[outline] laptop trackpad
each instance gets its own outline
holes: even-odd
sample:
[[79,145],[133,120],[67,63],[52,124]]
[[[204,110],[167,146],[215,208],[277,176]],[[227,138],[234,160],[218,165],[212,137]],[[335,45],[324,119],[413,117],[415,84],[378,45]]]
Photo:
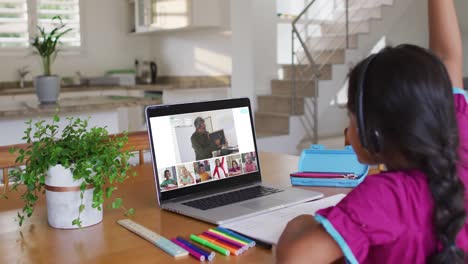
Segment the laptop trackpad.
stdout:
[[260,209],[269,208],[277,206],[285,203],[283,200],[273,199],[272,198],[268,199],[269,198],[263,198],[265,199],[260,199],[239,204],[240,206],[255,210]]

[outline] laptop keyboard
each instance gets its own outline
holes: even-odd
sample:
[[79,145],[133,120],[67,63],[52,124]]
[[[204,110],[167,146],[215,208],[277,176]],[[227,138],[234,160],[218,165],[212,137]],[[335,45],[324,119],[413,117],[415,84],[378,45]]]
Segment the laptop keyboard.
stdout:
[[196,208],[202,210],[206,210],[231,204],[247,200],[264,196],[276,193],[283,191],[278,189],[261,186],[252,187],[231,192],[225,193],[204,198],[183,203],[185,205]]

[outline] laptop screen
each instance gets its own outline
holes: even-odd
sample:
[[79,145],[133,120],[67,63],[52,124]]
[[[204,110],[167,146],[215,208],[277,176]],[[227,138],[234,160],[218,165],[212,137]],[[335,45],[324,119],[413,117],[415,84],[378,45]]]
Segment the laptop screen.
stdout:
[[[180,189],[197,189],[192,187],[198,186],[198,190],[205,190],[216,185],[222,188],[224,181],[229,182],[229,178],[240,177],[245,177],[259,172],[259,167],[249,105],[235,104],[231,107],[226,108],[226,104],[220,104],[216,102],[194,103],[193,107],[178,105],[174,105],[167,108],[160,109],[161,115],[155,108],[153,115],[148,115],[148,121],[150,128],[150,136],[152,143],[153,159],[155,167],[155,178],[160,194],[175,192],[185,193]],[[190,109],[197,110],[208,109],[204,111],[192,111]],[[231,99],[235,101],[241,99]]]

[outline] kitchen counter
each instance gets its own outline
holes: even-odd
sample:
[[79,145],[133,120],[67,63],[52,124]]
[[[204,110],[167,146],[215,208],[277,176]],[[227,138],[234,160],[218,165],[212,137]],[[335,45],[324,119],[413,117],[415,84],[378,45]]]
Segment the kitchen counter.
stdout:
[[[172,89],[173,87],[172,85],[150,84],[144,84],[146,85],[124,86],[67,86],[61,87],[60,93],[75,92],[98,91],[116,90],[139,91],[160,91]],[[23,88],[0,88],[0,96],[16,95],[31,94],[35,94],[35,90],[34,87],[27,87]]]
[[54,115],[59,108],[59,115],[64,115],[74,113],[80,113],[106,111],[112,111],[119,108],[134,107],[156,104],[161,104],[161,99],[156,99],[127,96],[101,96],[97,97],[90,97],[68,98],[60,99],[58,105],[40,105],[37,100],[12,101],[0,104],[0,120],[13,119],[17,119],[41,117]]
[[[142,91],[140,92],[149,91],[177,91],[190,89],[211,88],[225,88],[231,86],[231,77],[228,75],[221,75],[217,76],[158,76],[158,84],[139,84],[131,86],[62,86],[60,93],[82,92],[101,91],[105,92],[108,91],[114,91],[118,90],[123,91]],[[35,90],[32,86],[32,82],[26,82],[27,87],[23,88],[18,88],[18,82],[0,82],[0,96],[10,96],[35,94]]]

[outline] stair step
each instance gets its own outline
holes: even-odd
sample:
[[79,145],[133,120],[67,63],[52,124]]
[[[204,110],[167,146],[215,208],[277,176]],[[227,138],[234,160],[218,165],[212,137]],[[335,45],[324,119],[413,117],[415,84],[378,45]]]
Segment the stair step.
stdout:
[[[342,49],[346,49],[346,36],[324,36],[322,37],[311,37],[308,41],[310,49],[315,51],[328,50]],[[357,48],[358,42],[358,36],[356,35],[350,35],[349,38],[349,47],[347,48]]]
[[[326,22],[321,24],[321,31],[322,35],[346,35],[346,23],[340,22],[333,23],[329,22]],[[368,33],[370,32],[370,23],[368,22],[352,22],[348,24],[349,28],[349,33],[351,34]]]
[[317,64],[344,64],[345,62],[345,50],[343,49],[338,49],[340,50],[330,51],[325,50],[323,51],[313,51],[312,50],[311,55]]
[[[293,100],[291,96],[277,95],[264,95],[260,96],[257,96],[258,108],[258,112],[280,113],[289,114],[293,114],[292,109],[292,100]],[[297,97],[295,104],[296,104],[295,113],[301,115],[304,113],[304,97]]]
[[[324,50],[310,51],[311,55],[315,62],[316,63],[320,65],[331,64],[344,64],[345,62],[345,49],[339,49],[337,50]],[[304,61],[305,61],[305,56],[304,51],[298,50],[300,51],[296,51],[297,57]]]
[[[271,83],[271,87],[272,95],[287,96],[292,96],[294,93],[293,88],[293,84],[291,80],[272,80]],[[314,88],[315,82],[311,82],[299,81],[297,84],[296,91],[296,95],[299,97],[314,97],[315,95],[315,90]]]
[[289,114],[272,113],[266,112],[255,112],[255,129],[257,134],[285,134],[285,135],[289,134],[289,121],[290,117]]
[[[290,64],[284,64],[282,65],[283,73],[283,79],[286,80],[292,80],[294,76],[294,70],[298,71],[296,73],[299,78],[305,79],[309,80],[314,74],[313,68],[309,65],[296,65],[294,66]],[[320,69],[320,80],[331,80],[332,78],[332,65],[328,64],[324,65],[319,65]]]

